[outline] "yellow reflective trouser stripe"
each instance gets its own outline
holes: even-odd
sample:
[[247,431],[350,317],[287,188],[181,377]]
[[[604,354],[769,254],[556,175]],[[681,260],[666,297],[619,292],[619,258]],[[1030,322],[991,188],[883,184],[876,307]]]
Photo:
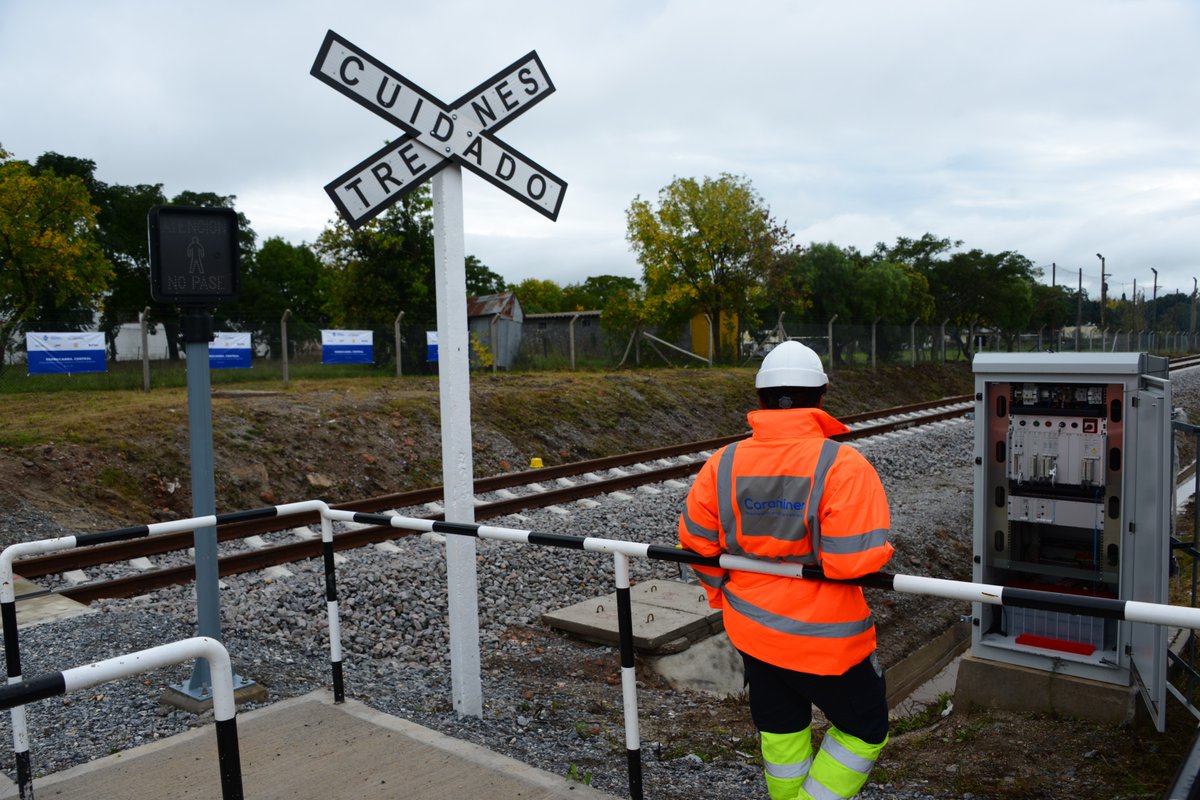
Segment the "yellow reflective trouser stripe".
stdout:
[[832,727],[826,733],[819,753],[814,757],[811,769],[803,785],[803,792],[799,797],[814,800],[843,800],[854,797],[866,782],[879,754],[887,742],[870,744]]
[[811,728],[807,727],[801,731],[792,733],[779,733],[761,732],[760,736],[766,782],[771,800],[795,800],[799,795],[801,787],[812,761]]

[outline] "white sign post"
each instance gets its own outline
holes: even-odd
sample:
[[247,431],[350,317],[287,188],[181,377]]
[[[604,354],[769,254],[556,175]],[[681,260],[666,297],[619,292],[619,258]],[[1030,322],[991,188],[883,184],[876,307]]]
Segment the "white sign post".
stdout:
[[[310,71],[313,76],[404,130],[404,134],[327,185],[325,190],[352,229],[359,228],[433,175],[433,203],[444,502],[447,522],[474,522],[473,470],[470,409],[469,344],[466,311],[465,256],[462,192],[462,166],[555,221],[567,187],[564,181],[495,137],[495,132],[555,90],[535,51],[530,53],[447,105],[330,30]],[[459,714],[482,716],[475,539],[451,535],[446,544],[453,704]]]

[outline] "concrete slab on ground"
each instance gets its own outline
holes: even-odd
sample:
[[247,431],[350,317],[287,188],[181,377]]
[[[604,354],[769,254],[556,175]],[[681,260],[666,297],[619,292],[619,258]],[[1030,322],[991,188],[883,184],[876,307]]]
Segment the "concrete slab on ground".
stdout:
[[[704,588],[679,581],[649,580],[630,587],[634,645],[637,650],[647,653],[667,653],[678,652],[722,629],[720,610],[709,608]],[[589,641],[616,645],[619,641],[616,596],[614,592],[604,596],[582,601],[566,608],[542,614],[542,621],[551,627],[571,633]]]
[[[14,576],[14,594],[17,599],[16,608],[18,629],[24,629],[39,624],[96,612],[85,604],[49,592],[43,587],[19,576]],[[39,592],[45,593],[24,600],[20,599],[23,595],[32,595]]]
[[[244,796],[258,800],[396,800],[438,800],[475,797],[521,798],[525,800],[613,800],[613,796],[498,754],[351,701],[335,705],[329,692],[319,691],[237,716]],[[192,800],[221,797],[214,725],[206,726],[34,781],[35,795],[65,800],[116,798],[131,800]],[[0,798],[15,798],[15,787],[0,787]],[[32,748],[36,766],[36,741]]]
[[740,655],[729,640],[727,634],[723,631],[694,644],[681,652],[647,659],[649,666],[665,678],[673,688],[699,691],[721,698],[740,695],[745,689],[743,663]]

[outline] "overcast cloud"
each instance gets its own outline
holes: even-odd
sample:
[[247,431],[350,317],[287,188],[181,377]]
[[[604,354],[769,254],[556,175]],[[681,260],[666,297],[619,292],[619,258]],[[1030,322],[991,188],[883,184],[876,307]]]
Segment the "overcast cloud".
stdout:
[[641,275],[625,239],[625,211],[636,196],[651,199],[676,177],[746,176],[799,243],[828,241],[869,250],[878,242],[930,232],[990,251],[1017,250],[1063,282],[1099,295],[1100,252],[1106,257],[1112,295],[1150,288],[1154,267],[1160,292],[1192,291],[1200,247],[1200,4],[1187,0],[1092,0],[986,3],[967,0],[761,0],[481,2],[389,0],[266,2],[203,0],[197,3],[0,0],[0,146],[30,162],[46,151],[93,159],[100,179],[113,184],[162,183],[168,197],[184,189],[234,195],[260,237],[312,242],[336,213],[322,187],[395,137],[398,130],[308,74],[326,32],[330,28],[447,103],[533,49],[537,51],[557,91],[503,129],[503,141],[564,179],[569,187],[555,223],[468,172],[464,177],[466,249],[512,283],[533,276],[569,284],[597,274]]

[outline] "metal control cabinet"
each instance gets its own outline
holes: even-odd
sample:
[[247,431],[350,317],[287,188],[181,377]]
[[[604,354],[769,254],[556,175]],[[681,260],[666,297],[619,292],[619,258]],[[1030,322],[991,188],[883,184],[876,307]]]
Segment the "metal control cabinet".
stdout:
[[[975,356],[976,454],[973,581],[1121,600],[1166,603],[1171,511],[1171,392],[1167,360],[1139,353],[989,354]],[[1136,679],[1160,728],[1165,696],[1166,648],[1163,628],[1059,611],[975,604],[973,610],[972,656],[1126,686]]]

